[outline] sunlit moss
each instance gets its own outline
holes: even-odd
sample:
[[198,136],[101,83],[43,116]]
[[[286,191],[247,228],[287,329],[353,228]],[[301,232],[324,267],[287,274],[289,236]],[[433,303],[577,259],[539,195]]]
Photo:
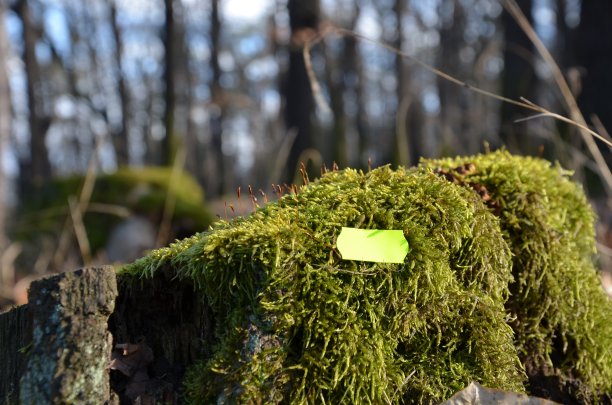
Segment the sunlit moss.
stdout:
[[[594,215],[580,186],[570,180],[570,173],[541,159],[513,156],[504,150],[489,154],[451,159],[423,161],[421,165],[445,170],[455,182],[469,189],[475,189],[488,195],[490,208],[499,214],[504,235],[513,253],[513,273],[515,280],[510,286],[511,296],[505,306],[513,319],[510,323],[516,334],[516,345],[523,360],[541,367],[551,365],[564,376],[582,380],[582,395],[594,397],[604,392],[612,394],[612,303],[605,295],[593,264],[595,250],[594,235]],[[474,166],[464,174],[460,174],[469,162]]]
[[[214,312],[216,344],[212,355],[191,368],[185,380],[187,398],[194,403],[274,403],[283,400],[292,403],[346,403],[428,402],[444,400],[474,379],[489,387],[523,391],[524,378],[504,307],[511,278],[511,255],[500,229],[499,219],[485,206],[477,194],[444,180],[428,169],[392,170],[386,167],[363,173],[351,170],[330,173],[300,191],[286,196],[243,219],[219,223],[211,230],[156,251],[123,269],[122,278],[150,278],[160,271],[174,272],[178,278],[192,280]],[[343,261],[334,244],[342,226],[376,229],[402,229],[411,249],[402,265]]]

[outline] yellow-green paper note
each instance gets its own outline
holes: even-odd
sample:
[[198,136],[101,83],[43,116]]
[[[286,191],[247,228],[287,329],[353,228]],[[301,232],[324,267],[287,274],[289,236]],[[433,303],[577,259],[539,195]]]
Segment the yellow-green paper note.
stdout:
[[337,239],[337,247],[341,254],[344,260],[354,260],[385,263],[403,263],[409,249],[408,243],[405,238],[402,230],[355,229],[354,228],[343,227]]

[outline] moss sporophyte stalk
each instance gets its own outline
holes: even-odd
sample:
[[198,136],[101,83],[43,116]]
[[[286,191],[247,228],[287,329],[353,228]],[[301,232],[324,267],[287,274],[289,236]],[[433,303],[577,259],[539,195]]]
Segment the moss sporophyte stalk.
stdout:
[[[328,173],[294,194],[287,195],[244,218],[217,222],[211,230],[162,248],[123,268],[119,279],[126,284],[168,273],[192,282],[214,312],[215,340],[212,355],[191,366],[185,378],[186,397],[190,403],[428,403],[442,401],[474,381],[491,388],[525,392],[527,379],[523,364],[548,365],[560,374],[579,379],[585,399],[612,392],[612,305],[601,288],[594,265],[593,214],[580,187],[570,180],[568,172],[543,160],[514,156],[501,151],[489,154],[445,160],[425,160],[415,169],[381,167],[366,173],[350,169]],[[342,228],[402,230],[410,248],[403,262],[397,264],[343,260],[336,242]]]

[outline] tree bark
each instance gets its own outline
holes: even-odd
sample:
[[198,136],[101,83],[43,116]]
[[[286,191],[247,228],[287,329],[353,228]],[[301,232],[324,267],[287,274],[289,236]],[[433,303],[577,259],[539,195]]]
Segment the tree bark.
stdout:
[[[344,94],[346,89],[345,82],[345,72],[341,63],[341,68],[326,46],[322,44],[323,52],[325,56],[325,76],[330,95],[330,107],[332,111],[333,119],[332,135],[326,145],[332,152],[331,158],[341,167],[346,167],[347,163],[347,142],[346,138],[347,126],[347,120],[344,103]],[[341,58],[346,57],[346,49],[342,50]]]
[[29,349],[27,369],[20,382],[20,404],[62,404],[66,403],[103,404],[110,401],[110,386],[107,368],[110,360],[112,339],[108,329],[108,319],[114,309],[117,288],[114,270],[110,266],[101,268],[89,268],[59,275],[33,282],[29,291],[29,310],[32,317],[32,343]]
[[[470,112],[465,107],[466,90],[443,78],[437,77],[437,82],[440,100],[439,126],[441,130],[440,149],[446,151],[452,150],[454,153],[465,154],[470,152],[470,140],[463,138],[477,135],[468,131],[465,124],[466,115]],[[460,73],[461,63],[459,52],[465,44],[463,36],[466,26],[466,20],[465,11],[462,4],[458,1],[453,0],[453,13],[448,21],[443,21],[440,30],[439,65],[441,70],[459,77],[464,76]],[[448,2],[443,6],[449,6]]]
[[6,313],[0,314],[0,358],[2,366],[0,368],[0,404],[7,405],[18,403],[19,393],[19,384],[21,376],[26,372],[27,366],[27,351],[30,347],[32,339],[32,321],[31,312],[28,306],[24,305],[16,308]]

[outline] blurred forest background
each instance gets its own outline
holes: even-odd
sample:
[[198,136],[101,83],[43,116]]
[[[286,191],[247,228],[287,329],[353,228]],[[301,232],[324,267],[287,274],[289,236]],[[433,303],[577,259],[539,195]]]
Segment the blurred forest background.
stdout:
[[[0,306],[23,301],[29,281],[49,272],[69,270],[85,264],[130,261],[146,250],[206,228],[212,221],[252,210],[280,192],[271,184],[301,183],[300,161],[311,178],[318,176],[322,165],[368,169],[382,164],[414,165],[421,156],[472,154],[504,146],[514,153],[543,156],[573,170],[599,212],[598,241],[602,266],[612,252],[610,148],[569,124],[548,118],[533,118],[534,112],[478,93],[456,84],[379,44],[384,43],[469,84],[512,99],[525,98],[553,112],[577,119],[574,97],[589,126],[603,136],[612,126],[612,2],[608,0],[518,0],[518,5],[560,69],[543,57],[502,0],[71,0],[0,0]],[[310,64],[304,63],[303,46],[321,33],[328,33],[310,51]],[[359,35],[339,34],[334,28],[343,28]]]

